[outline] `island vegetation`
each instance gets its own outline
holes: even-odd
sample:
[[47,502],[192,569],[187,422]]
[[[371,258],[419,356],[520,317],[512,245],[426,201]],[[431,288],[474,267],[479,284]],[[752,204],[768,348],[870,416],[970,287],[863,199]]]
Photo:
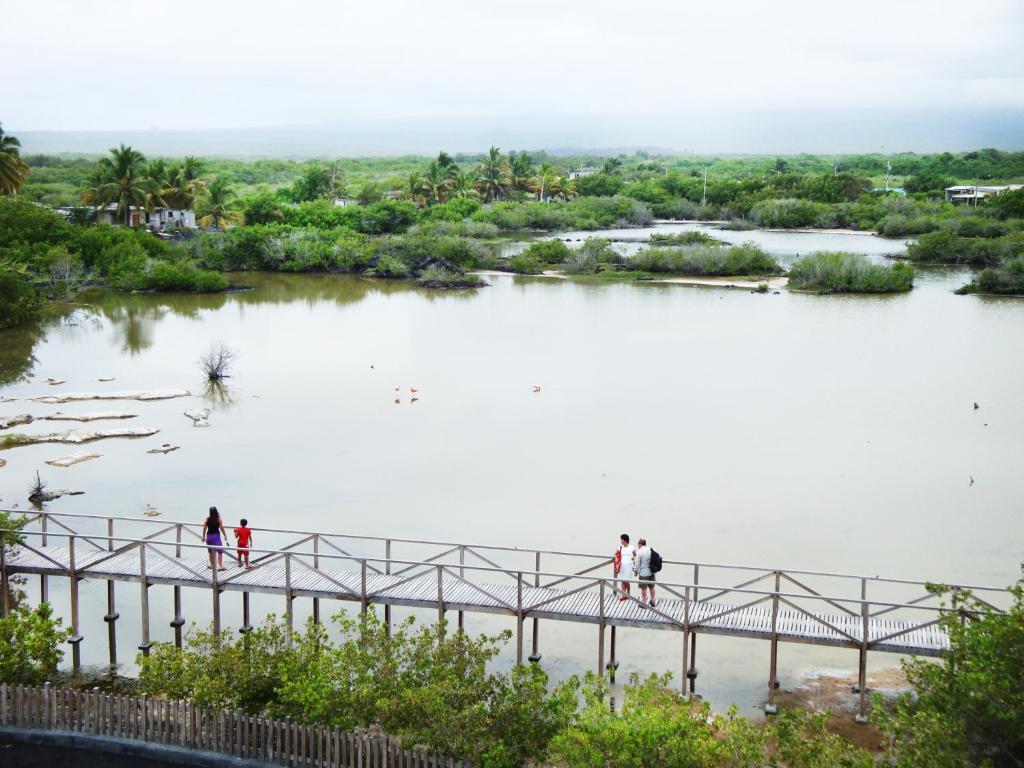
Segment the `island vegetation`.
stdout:
[[[546,253],[533,246],[510,260],[498,259],[497,237],[514,232],[600,229],[645,226],[658,218],[713,220],[730,229],[836,227],[873,231],[886,236],[919,235],[907,252],[913,261],[962,264],[990,270],[983,278],[988,292],[1020,293],[1010,263],[1024,251],[1024,190],[1006,192],[965,207],[945,202],[943,188],[958,180],[1015,181],[1024,178],[1024,154],[988,149],[965,153],[731,158],[675,156],[563,157],[493,148],[481,155],[439,153],[433,160],[417,157],[294,161],[211,158],[150,158],[123,144],[104,157],[22,155],[18,140],[0,132],[0,328],[22,323],[38,314],[44,299],[69,300],[83,287],[102,284],[115,290],[217,292],[229,287],[223,272],[254,270],[351,273],[380,278],[411,278],[428,287],[472,287],[482,283],[471,271],[496,267],[531,275],[557,264],[568,274],[618,279],[656,275],[773,275],[779,268],[746,246],[718,249],[703,232],[654,236],[649,248],[626,264],[612,249],[593,244]],[[159,206],[195,211],[199,232],[171,226],[156,234],[131,225],[133,213]],[[859,291],[905,284],[906,272],[895,271],[889,280],[861,279]],[[98,210],[111,211],[118,226],[93,224]],[[981,275],[968,289],[981,288]]]
[[817,252],[801,258],[794,262],[789,271],[789,287],[820,293],[887,293],[908,291],[913,287],[914,270],[906,263],[876,264],[861,254],[838,252]]

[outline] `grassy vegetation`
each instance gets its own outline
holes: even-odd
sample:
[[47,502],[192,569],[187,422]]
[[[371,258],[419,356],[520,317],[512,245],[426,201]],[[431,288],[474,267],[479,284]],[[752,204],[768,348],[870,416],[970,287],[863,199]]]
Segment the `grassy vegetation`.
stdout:
[[776,259],[755,244],[747,243],[736,246],[694,246],[678,248],[649,248],[641,251],[629,260],[630,268],[646,272],[690,276],[780,275],[782,270]]
[[902,263],[887,265],[874,264],[864,255],[840,252],[817,252],[801,258],[794,262],[789,271],[789,287],[821,293],[884,293],[909,291],[913,285],[914,271],[909,265]]
[[956,293],[961,294],[983,293],[999,295],[1024,296],[1024,257],[1018,256],[1001,263],[998,267],[982,269],[976,280],[960,288]]
[[970,237],[961,236],[945,230],[924,235],[907,247],[907,255],[910,260],[923,263],[931,263],[965,265],[980,267],[995,267],[1003,263],[1024,255],[1024,232],[990,238]]
[[667,233],[661,233],[657,232],[650,235],[649,241],[654,245],[665,246],[706,245],[713,245],[720,242],[703,231],[688,231],[687,232]]

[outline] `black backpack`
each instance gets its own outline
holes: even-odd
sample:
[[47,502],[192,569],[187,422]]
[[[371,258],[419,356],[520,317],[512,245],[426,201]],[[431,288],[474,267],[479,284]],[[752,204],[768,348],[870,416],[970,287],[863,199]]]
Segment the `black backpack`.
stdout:
[[662,556],[652,548],[651,550],[650,567],[652,573],[657,573],[662,570],[663,564]]

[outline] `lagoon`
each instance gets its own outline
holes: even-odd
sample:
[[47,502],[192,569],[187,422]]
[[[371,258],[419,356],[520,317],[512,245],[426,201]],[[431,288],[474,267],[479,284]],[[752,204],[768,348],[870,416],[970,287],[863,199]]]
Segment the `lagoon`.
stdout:
[[[5,451],[0,476],[1,505],[27,507],[26,489],[36,469],[54,486],[87,491],[52,503],[50,510],[142,516],[148,504],[169,519],[200,519],[213,503],[231,520],[245,515],[253,525],[611,552],[621,531],[646,536],[664,557],[997,584],[1013,582],[1020,566],[1019,466],[1024,450],[1023,300],[953,295],[970,272],[940,269],[921,272],[910,294],[878,297],[751,294],[745,290],[660,284],[605,284],[496,275],[484,290],[437,292],[348,276],[257,274],[231,276],[253,290],[216,296],[86,294],[80,308],[40,330],[0,333],[5,370],[12,371],[30,348],[36,360],[27,379],[0,386],[0,415],[98,410],[90,403],[45,406],[22,399],[67,390],[203,388],[196,358],[211,342],[224,341],[240,354],[225,398],[117,404],[140,415],[130,425],[161,429],[152,439],[95,443],[102,458],[61,470],[43,463],[79,449],[47,444]],[[737,703],[750,712],[764,694],[768,649],[757,642],[712,638],[700,642],[698,687],[717,707]],[[557,678],[592,668],[595,640],[591,627],[542,625],[543,662]],[[675,634],[620,631],[621,673],[677,670],[679,650]],[[853,653],[783,644],[779,658],[783,688],[814,670],[856,667]],[[765,247],[781,256],[826,247],[873,249],[893,242],[867,235],[807,235],[761,232]],[[106,657],[99,584],[84,584],[83,659],[96,664]],[[121,659],[131,659],[135,643],[137,594],[124,589]],[[154,639],[170,639],[168,601],[155,598]],[[466,617],[471,631],[492,631],[512,625],[498,617]],[[195,429],[183,410],[210,406],[210,428]],[[206,620],[209,600],[197,595],[189,615]],[[182,447],[166,456],[145,453],[165,441]],[[718,232],[732,242],[754,239],[752,232]],[[16,431],[57,431],[42,421]],[[895,657],[872,656],[873,666],[895,665]],[[837,239],[837,246],[808,243],[808,237]],[[62,584],[50,588],[62,607]]]

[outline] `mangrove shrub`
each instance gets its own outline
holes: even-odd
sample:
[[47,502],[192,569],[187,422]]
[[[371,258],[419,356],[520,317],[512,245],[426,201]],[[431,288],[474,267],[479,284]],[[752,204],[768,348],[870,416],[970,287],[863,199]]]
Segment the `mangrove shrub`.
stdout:
[[888,265],[872,263],[865,255],[842,252],[818,252],[798,259],[791,267],[789,273],[789,287],[823,293],[857,292],[862,293],[879,293],[909,291],[912,287],[914,274],[912,266],[899,262]]

